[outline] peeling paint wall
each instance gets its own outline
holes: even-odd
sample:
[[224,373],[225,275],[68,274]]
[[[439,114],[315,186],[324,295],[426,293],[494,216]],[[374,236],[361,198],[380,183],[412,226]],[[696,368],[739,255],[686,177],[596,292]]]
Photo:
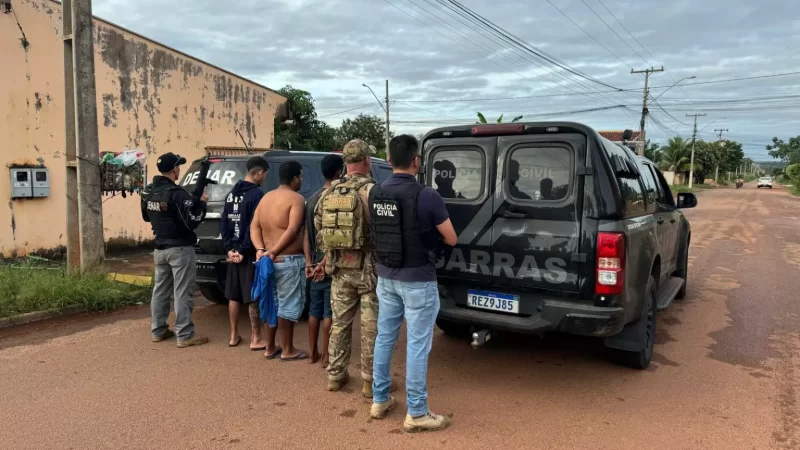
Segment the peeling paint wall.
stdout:
[[[287,100],[275,92],[131,33],[104,21],[95,18],[94,27],[99,142],[101,151],[119,151],[126,147],[139,148],[147,154],[148,174],[151,179],[156,172],[156,155],[169,151],[181,154],[190,161],[204,155],[205,146],[241,146],[241,140],[234,131],[238,129],[251,146],[268,147],[272,145],[274,119],[277,108]],[[0,199],[7,201],[7,212],[0,214],[0,254],[24,253],[43,248],[54,248],[66,244],[65,159],[63,45],[61,30],[61,4],[49,0],[13,0],[12,5],[28,40],[24,42],[13,15],[0,14],[0,52],[3,56],[3,70],[0,74],[0,129],[3,139],[0,149]],[[138,195],[103,199],[105,240],[145,241],[153,238],[149,226],[141,220]],[[8,167],[15,164],[40,164],[49,168],[51,175],[51,196],[45,199],[11,200]]]

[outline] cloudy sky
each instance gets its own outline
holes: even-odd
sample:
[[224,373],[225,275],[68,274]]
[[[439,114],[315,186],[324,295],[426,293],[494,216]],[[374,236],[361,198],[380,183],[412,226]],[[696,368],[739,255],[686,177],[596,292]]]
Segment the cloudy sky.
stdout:
[[[757,160],[769,160],[764,147],[774,135],[785,139],[800,134],[800,74],[769,76],[800,71],[800,2],[769,0],[489,0],[320,0],[254,0],[220,1],[94,0],[94,14],[275,89],[288,84],[310,91],[317,101],[318,114],[333,125],[361,113],[385,114],[363,83],[368,84],[382,99],[385,79],[389,79],[393,131],[421,133],[438,126],[474,122],[477,110],[489,118],[523,116],[529,120],[576,120],[600,129],[638,129],[644,78],[629,71],[664,65],[665,72],[651,75],[651,95],[659,100],[650,107],[648,138],[661,142],[674,135],[691,136],[691,112],[707,113],[698,122],[704,139],[714,139],[714,129],[729,129],[723,136],[743,142],[747,154]],[[764,77],[738,81],[725,80]]]

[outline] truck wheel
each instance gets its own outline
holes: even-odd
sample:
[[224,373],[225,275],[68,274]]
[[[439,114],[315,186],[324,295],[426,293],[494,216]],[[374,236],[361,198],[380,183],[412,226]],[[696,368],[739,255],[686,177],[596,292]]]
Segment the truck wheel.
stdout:
[[644,332],[641,338],[645,340],[643,350],[635,351],[621,351],[620,354],[622,364],[628,367],[641,370],[646,369],[649,365],[652,358],[656,333],[657,304],[656,303],[656,283],[655,278],[651,275],[648,282],[643,312],[641,320],[645,321],[644,326]]
[[228,304],[228,299],[225,298],[225,294],[218,286],[214,285],[199,285],[199,289],[204,297],[209,300],[215,303],[220,304]]
[[466,338],[470,336],[470,330],[469,326],[457,323],[455,323],[439,319],[437,319],[436,324],[447,336],[458,338]]
[[685,298],[687,290],[688,284],[688,248],[689,244],[687,241],[686,247],[681,258],[676,276],[683,279],[684,281],[683,287],[680,289],[676,296],[677,299],[681,299]]

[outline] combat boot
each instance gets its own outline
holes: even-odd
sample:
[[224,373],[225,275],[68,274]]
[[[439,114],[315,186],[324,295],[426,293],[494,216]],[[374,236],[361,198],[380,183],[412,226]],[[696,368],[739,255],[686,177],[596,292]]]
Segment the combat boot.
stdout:
[[427,414],[415,418],[408,414],[404,422],[404,430],[409,433],[412,433],[426,431],[437,431],[446,428],[450,425],[450,421],[448,417],[440,415],[435,415],[430,410]]
[[[362,385],[362,394],[364,398],[371,399],[373,398],[373,389],[372,382],[364,381]],[[398,385],[396,381],[392,379],[390,388],[390,392],[394,392],[398,389]]]
[[336,391],[340,391],[344,385],[346,385],[349,380],[349,373],[345,372],[343,378],[336,380],[328,379],[327,390],[334,392]]
[[382,419],[391,411],[395,408],[396,402],[394,397],[390,396],[386,402],[382,403],[373,403],[370,410],[370,417],[374,419]]

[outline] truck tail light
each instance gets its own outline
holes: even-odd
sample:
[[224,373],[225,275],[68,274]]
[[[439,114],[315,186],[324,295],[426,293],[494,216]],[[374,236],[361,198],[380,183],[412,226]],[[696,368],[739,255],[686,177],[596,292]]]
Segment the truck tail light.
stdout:
[[472,127],[472,136],[487,136],[502,135],[521,134],[525,132],[525,124],[499,124],[477,125]]
[[620,233],[601,232],[598,234],[597,249],[596,274],[596,286],[595,290],[597,295],[618,295],[623,292],[625,263],[625,242],[624,235]]

